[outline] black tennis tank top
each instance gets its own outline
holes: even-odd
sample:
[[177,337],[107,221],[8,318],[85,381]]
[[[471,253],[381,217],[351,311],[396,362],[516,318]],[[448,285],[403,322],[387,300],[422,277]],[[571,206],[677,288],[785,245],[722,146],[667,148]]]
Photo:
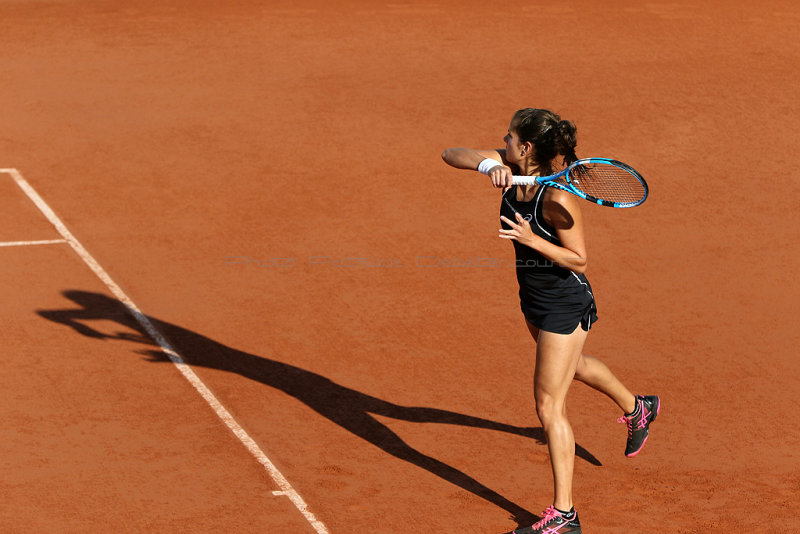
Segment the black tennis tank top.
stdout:
[[[548,289],[558,287],[570,287],[579,288],[586,283],[584,275],[579,275],[554,263],[535,250],[512,239],[515,251],[517,278],[521,289]],[[514,186],[503,195],[500,214],[511,220],[516,221],[515,213],[520,213],[529,223],[534,234],[552,243],[561,246],[556,230],[545,221],[543,215],[543,198],[548,186],[540,185],[530,201],[517,201],[517,186]],[[510,230],[510,226],[503,222],[502,227]]]

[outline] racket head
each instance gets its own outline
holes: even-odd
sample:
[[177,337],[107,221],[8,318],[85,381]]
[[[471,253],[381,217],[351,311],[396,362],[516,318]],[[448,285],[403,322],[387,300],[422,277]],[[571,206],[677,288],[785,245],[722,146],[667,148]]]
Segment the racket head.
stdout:
[[572,191],[588,201],[604,206],[619,208],[626,208],[638,206],[648,198],[649,188],[645,180],[640,173],[628,165],[616,160],[605,158],[585,158],[572,163],[567,169],[565,180]]

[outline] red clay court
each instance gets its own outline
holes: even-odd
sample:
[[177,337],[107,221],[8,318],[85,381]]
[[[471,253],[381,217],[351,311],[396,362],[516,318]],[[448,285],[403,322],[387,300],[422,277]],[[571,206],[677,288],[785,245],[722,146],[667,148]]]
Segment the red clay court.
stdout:
[[665,404],[644,451],[634,459],[624,458],[625,430],[612,403],[579,383],[570,392],[570,418],[576,437],[575,501],[586,533],[800,532],[797,329],[800,188],[799,47],[800,5],[787,1],[489,3],[485,2],[134,2],[21,0],[0,2],[0,318],[5,326],[0,379],[1,532],[497,533],[530,523],[552,499],[550,465],[532,400],[533,346],[518,308],[510,244],[497,238],[499,195],[482,175],[449,169],[438,157],[446,146],[499,147],[513,111],[525,106],[550,108],[578,124],[580,156],[612,156],[642,170],[652,194],[642,207],[621,211],[584,204],[592,283],[600,314],[585,351],[602,359],[636,393],[659,393]]

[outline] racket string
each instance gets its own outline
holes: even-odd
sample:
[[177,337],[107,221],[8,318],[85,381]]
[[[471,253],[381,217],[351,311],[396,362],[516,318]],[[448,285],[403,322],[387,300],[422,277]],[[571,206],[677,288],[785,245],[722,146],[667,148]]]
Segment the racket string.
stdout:
[[581,165],[570,171],[569,180],[572,186],[590,196],[600,199],[617,203],[632,203],[640,201],[646,195],[646,188],[639,178],[625,169],[608,164],[590,163],[592,164]]

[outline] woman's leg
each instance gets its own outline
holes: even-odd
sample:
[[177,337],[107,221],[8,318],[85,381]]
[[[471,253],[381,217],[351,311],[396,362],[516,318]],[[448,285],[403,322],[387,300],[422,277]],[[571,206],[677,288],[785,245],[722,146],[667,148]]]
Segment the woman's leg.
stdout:
[[[603,362],[591,356],[581,354],[576,367],[574,378],[584,383],[609,397],[626,413],[631,413],[636,407],[634,395],[623,385]],[[539,329],[530,323],[526,321],[529,330],[534,339],[538,344]]]
[[629,413],[633,412],[636,406],[635,397],[616,377],[603,362],[591,356],[580,354],[574,378],[603,393],[609,397],[622,409],[624,413]]
[[[636,397],[619,380],[604,363],[594,357],[581,354],[575,372],[575,380],[579,380],[588,386],[606,395],[612,400],[626,413],[630,413],[636,409]],[[526,321],[526,323],[534,341],[539,342],[539,329]]]
[[569,387],[573,379],[587,333],[579,325],[573,333],[565,335],[541,331],[528,324],[537,343],[536,364],[534,379],[534,392],[537,414],[542,424],[547,440],[554,480],[554,505],[557,509],[568,511],[572,508],[572,481],[574,464],[575,444],[573,432],[566,416],[566,398]]

